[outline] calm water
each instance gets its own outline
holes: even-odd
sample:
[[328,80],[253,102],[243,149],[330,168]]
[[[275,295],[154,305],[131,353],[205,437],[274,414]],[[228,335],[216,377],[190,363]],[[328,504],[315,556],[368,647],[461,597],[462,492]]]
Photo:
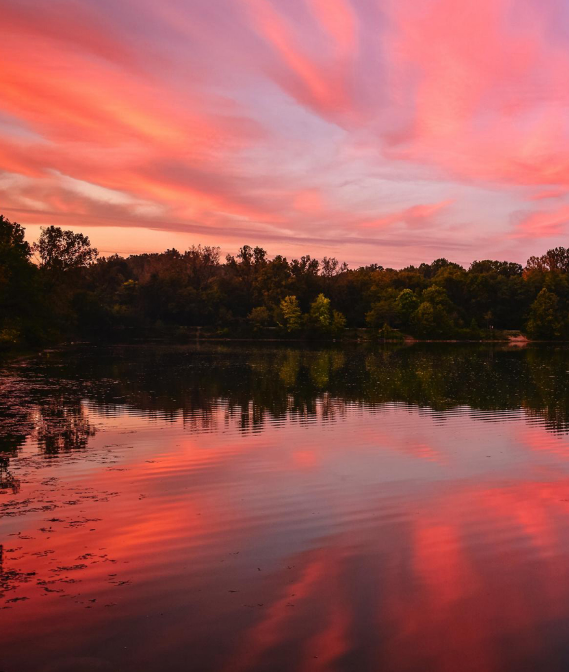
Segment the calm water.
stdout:
[[0,671],[5,672],[95,671],[140,672],[419,671],[423,672],[565,670],[569,669],[569,349],[418,345],[396,349],[354,348],[328,350],[206,344],[200,347],[79,348],[5,366],[0,379],[0,540],[3,545],[0,585]]

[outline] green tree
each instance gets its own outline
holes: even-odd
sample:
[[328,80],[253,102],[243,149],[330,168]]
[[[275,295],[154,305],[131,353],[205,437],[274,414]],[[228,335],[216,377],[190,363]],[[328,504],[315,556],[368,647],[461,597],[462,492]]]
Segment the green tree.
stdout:
[[422,302],[418,308],[412,316],[414,335],[425,337],[434,337],[437,331],[437,327],[435,314],[435,310],[432,304],[428,302]]
[[309,319],[310,328],[317,332],[324,333],[331,331],[332,321],[331,304],[330,300],[321,293],[317,297],[310,306]]
[[452,320],[442,305],[425,301],[421,304],[412,317],[413,334],[425,338],[451,338],[454,334],[454,326]]
[[248,316],[248,321],[252,326],[254,331],[258,332],[269,326],[271,321],[271,316],[269,310],[264,306],[254,307]]
[[[395,289],[388,287],[374,284],[370,290],[369,297],[371,304],[370,310],[365,315],[365,319],[367,326],[373,329],[381,329],[385,323],[392,325],[398,323],[398,308],[397,299],[399,295]],[[389,278],[383,278],[384,282],[390,282]],[[381,275],[386,275],[382,271]]]
[[296,296],[286,296],[280,303],[280,309],[284,318],[286,331],[289,333],[294,333],[300,331],[302,324],[302,313]]
[[451,338],[454,334],[454,327],[453,320],[450,313],[453,309],[453,305],[449,298],[444,288],[436,285],[433,285],[422,292],[422,302],[412,316],[411,321],[412,329],[415,335],[425,338]]
[[389,324],[385,323],[382,328],[379,332],[379,338],[383,340],[400,342],[404,341],[404,337],[400,331],[391,328]]
[[434,307],[439,307],[445,310],[452,310],[452,304],[445,289],[441,286],[433,285],[424,290],[421,301],[430,303]]
[[333,310],[332,315],[332,322],[331,329],[333,333],[337,336],[342,336],[346,327],[347,321],[345,316],[340,312],[336,310]]
[[549,291],[544,287],[540,292],[531,307],[526,329],[530,338],[548,340],[558,339],[562,336],[564,324],[559,311],[559,299],[556,294]]
[[420,304],[419,300],[413,291],[407,288],[402,291],[397,297],[396,306],[401,322],[404,327],[410,326],[412,314],[416,311]]

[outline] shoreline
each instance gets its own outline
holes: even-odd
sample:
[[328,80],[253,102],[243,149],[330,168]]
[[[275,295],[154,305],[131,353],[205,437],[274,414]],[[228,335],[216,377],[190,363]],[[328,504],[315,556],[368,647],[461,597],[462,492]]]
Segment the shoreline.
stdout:
[[387,345],[411,346],[423,344],[474,345],[506,345],[513,348],[523,348],[529,345],[564,345],[569,344],[569,340],[560,340],[550,341],[521,338],[484,339],[477,340],[467,339],[421,339],[407,338],[403,340],[395,339],[356,339],[352,338],[334,339],[310,339],[231,337],[202,336],[198,338],[184,341],[171,340],[167,337],[130,340],[104,341],[69,341],[33,350],[20,350],[13,352],[6,351],[0,354],[0,370],[4,365],[13,364],[67,349],[80,346],[97,347],[130,346],[164,346],[181,347],[205,343],[226,343],[267,344],[272,343],[310,346],[315,345],[370,345],[374,346]]

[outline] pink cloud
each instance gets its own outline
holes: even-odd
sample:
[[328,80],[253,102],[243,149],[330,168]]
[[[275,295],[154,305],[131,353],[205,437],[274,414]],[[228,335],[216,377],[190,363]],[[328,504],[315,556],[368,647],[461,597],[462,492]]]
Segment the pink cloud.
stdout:
[[350,57],[355,51],[357,47],[358,33],[357,19],[352,5],[346,0],[308,0],[308,3],[313,13],[318,24],[322,26],[334,41],[336,45],[339,55]]
[[320,213],[324,210],[324,206],[321,191],[314,189],[307,189],[299,192],[294,198],[294,208],[301,213],[312,214],[316,214]]
[[[0,172],[0,203],[26,223],[37,224],[60,217],[79,228],[86,217],[105,229],[97,245],[112,250],[112,231],[119,221],[150,230],[187,230],[190,244],[209,232],[210,239],[233,240],[244,234],[254,244],[278,243],[284,251],[346,253],[352,262],[378,261],[371,249],[382,248],[383,262],[404,264],[421,256],[450,255],[461,249],[465,260],[492,255],[498,244],[525,261],[524,241],[563,235],[566,209],[527,214],[512,237],[509,223],[530,201],[561,198],[569,188],[568,39],[559,29],[568,11],[559,0],[391,0],[379,3],[361,0],[231,0],[157,3],[128,1],[106,9],[92,0],[62,0],[57,12],[47,3],[7,0],[0,6],[0,20],[5,29],[0,49]],[[99,191],[69,191],[68,177],[123,194],[123,202],[108,203]],[[425,238],[405,239],[408,228],[424,230]]]
[[529,196],[529,200],[543,200],[554,199],[559,198],[567,194],[567,189],[551,189],[538,192]]
[[552,211],[541,211],[529,214],[523,218],[517,226],[513,236],[516,237],[539,238],[546,238],[558,235],[564,234],[569,223],[569,205],[564,205]]
[[[469,0],[459,3],[448,0],[433,0],[422,4],[419,12],[416,3],[403,0],[389,4],[389,14],[397,27],[389,33],[387,51],[395,89],[411,90],[413,97],[412,121],[395,133],[387,151],[394,159],[411,160],[438,166],[451,175],[469,179],[512,185],[524,184],[533,185],[567,184],[569,179],[569,141],[565,109],[569,97],[562,83],[569,64],[568,50],[548,37],[554,3],[525,3],[522,9],[510,0]],[[407,100],[407,95],[394,97],[396,108],[398,99]]]
[[[272,75],[284,89],[301,103],[315,110],[326,117],[330,116],[335,117],[343,111],[349,110],[351,102],[347,89],[342,64],[335,62],[325,63],[314,54],[310,44],[301,40],[292,23],[272,4],[263,0],[241,0],[247,8],[251,23],[262,38],[281,59],[282,64],[272,71]],[[317,0],[312,2],[312,6],[319,18],[324,21],[323,27],[332,34],[338,45],[344,48],[350,42],[349,31],[339,28],[338,13],[342,7],[347,15],[347,8],[336,1],[334,8],[329,5],[325,7]]]
[[394,224],[404,224],[411,228],[415,228],[428,224],[432,216],[449,207],[453,202],[452,198],[438,203],[428,204],[421,204],[412,206],[399,211],[388,214],[371,221],[364,222],[359,225],[363,228],[381,228],[390,226]]

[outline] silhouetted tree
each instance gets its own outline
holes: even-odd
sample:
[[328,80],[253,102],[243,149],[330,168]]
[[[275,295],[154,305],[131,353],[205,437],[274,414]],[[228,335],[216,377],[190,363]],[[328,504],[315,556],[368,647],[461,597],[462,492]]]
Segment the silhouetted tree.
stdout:
[[51,271],[65,271],[71,269],[75,269],[87,266],[95,261],[98,255],[98,251],[90,245],[89,238],[80,233],[76,233],[53,226],[42,228],[39,242],[33,246],[39,256],[41,268]]

